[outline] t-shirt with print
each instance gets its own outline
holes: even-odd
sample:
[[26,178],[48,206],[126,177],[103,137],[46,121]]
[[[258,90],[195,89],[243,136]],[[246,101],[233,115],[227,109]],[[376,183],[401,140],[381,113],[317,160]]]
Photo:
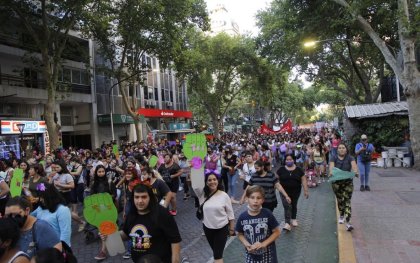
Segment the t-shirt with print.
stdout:
[[[59,236],[49,224],[45,221],[39,219],[34,222],[33,229],[21,232],[20,238],[18,242],[18,246],[19,250],[24,252],[30,257],[35,256],[36,252],[47,248],[51,248],[60,242]],[[35,238],[33,237],[33,233],[35,233]]]
[[128,236],[132,246],[131,255],[134,262],[135,262],[143,256],[149,254],[158,255],[163,263],[170,263],[172,253],[171,248],[171,244],[181,242],[181,237],[176,223],[174,219],[165,208],[158,205],[157,218],[153,219],[151,214],[149,213],[145,215],[135,214],[130,214],[128,217],[123,229],[124,233]]
[[[251,245],[257,242],[262,242],[268,238],[273,232],[273,230],[279,226],[278,222],[270,211],[266,208],[262,208],[259,214],[255,216],[250,215],[247,211],[243,212],[239,217],[236,224],[235,230],[238,232],[243,234],[245,238]],[[277,261],[275,242],[273,242],[265,248],[263,248],[251,253],[246,250],[246,263],[276,263]]]
[[245,163],[242,170],[245,178],[243,179],[247,182],[249,182],[252,176],[256,171],[255,169],[255,165],[254,164],[250,165],[247,163]]

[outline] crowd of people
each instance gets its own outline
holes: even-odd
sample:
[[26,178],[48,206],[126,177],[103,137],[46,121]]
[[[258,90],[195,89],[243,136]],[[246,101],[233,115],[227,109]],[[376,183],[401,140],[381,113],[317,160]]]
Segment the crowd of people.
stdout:
[[[340,131],[323,128],[319,131],[307,130],[297,130],[290,134],[265,135],[255,134],[223,134],[221,138],[207,142],[207,154],[204,160],[204,187],[197,187],[191,180],[190,164],[183,152],[182,142],[170,143],[165,140],[120,145],[117,152],[111,143],[94,150],[71,148],[58,150],[45,156],[35,150],[28,158],[18,160],[12,153],[8,159],[0,160],[0,262],[35,262],[78,262],[71,252],[72,242],[72,224],[78,226],[76,231],[84,232],[90,227],[81,214],[84,197],[100,193],[109,193],[120,215],[119,223],[126,250],[123,259],[131,259],[135,262],[180,262],[181,236],[175,219],[177,214],[177,193],[182,190],[184,199],[194,198],[196,207],[200,210],[204,234],[213,252],[214,262],[223,262],[223,252],[228,236],[238,235],[246,251],[245,262],[277,262],[274,242],[280,235],[279,223],[272,213],[278,204],[276,189],[279,193],[284,211],[283,228],[287,232],[299,226],[297,206],[303,188],[303,197],[309,198],[308,184],[305,172],[309,169],[315,169],[316,184],[322,184],[332,173],[334,167],[361,175],[363,190],[369,191],[369,164],[364,160],[375,150],[363,134],[360,144],[356,145],[357,162],[341,139]],[[346,223],[347,230],[351,231],[351,197],[353,190],[353,179],[333,182],[332,187],[337,198],[340,214],[339,223]],[[16,168],[22,169],[24,173],[22,196],[10,197],[10,185]],[[100,233],[102,244],[95,260],[103,260],[108,257],[105,243],[107,236]],[[241,205],[248,202],[247,210],[236,219],[233,210],[233,205]],[[155,155],[158,159],[157,165],[150,167],[149,162]],[[243,195],[239,196],[238,181],[242,181]]]

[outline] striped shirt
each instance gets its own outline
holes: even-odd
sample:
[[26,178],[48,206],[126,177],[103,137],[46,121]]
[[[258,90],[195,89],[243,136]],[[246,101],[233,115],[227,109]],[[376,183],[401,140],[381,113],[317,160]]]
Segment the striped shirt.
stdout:
[[252,176],[249,182],[249,185],[256,185],[260,186],[264,189],[265,195],[265,199],[264,203],[277,203],[275,184],[279,182],[275,175],[271,172],[267,172],[265,177],[261,177],[255,173]]

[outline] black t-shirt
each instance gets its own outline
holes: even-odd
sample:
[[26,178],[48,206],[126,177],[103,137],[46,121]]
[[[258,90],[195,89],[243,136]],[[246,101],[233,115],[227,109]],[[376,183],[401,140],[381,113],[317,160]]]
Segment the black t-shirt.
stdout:
[[154,183],[152,184],[152,188],[153,192],[157,198],[159,203],[162,199],[163,199],[170,190],[167,184],[163,181],[159,179],[156,179]]
[[157,220],[154,221],[151,214],[142,215],[136,214],[137,215],[130,214],[128,217],[123,229],[124,233],[128,236],[132,243],[132,248],[131,253],[133,261],[135,262],[143,256],[147,254],[151,254],[158,255],[164,263],[170,263],[172,253],[171,248],[171,244],[181,242],[181,237],[176,223],[173,217],[168,212],[166,209],[159,205],[158,206],[158,213]]
[[279,179],[280,183],[284,189],[291,189],[296,190],[300,189],[302,184],[301,177],[304,176],[304,172],[301,168],[297,167],[293,171],[289,171],[283,166],[282,168],[281,166],[277,172],[278,177],[279,175]]
[[177,178],[170,178],[170,176],[175,174],[179,172],[181,169],[179,165],[175,163],[174,163],[169,167],[165,167],[165,164],[163,164],[159,167],[158,171],[161,175],[163,179],[166,183],[177,183],[179,179]]
[[232,168],[236,166],[238,162],[237,163],[237,159],[238,157],[234,154],[232,154],[230,158],[226,155],[225,159],[226,163],[226,165]]
[[353,157],[347,154],[342,160],[337,156],[332,160],[330,161],[335,163],[334,164],[335,167],[344,171],[351,171],[351,162],[355,160]]

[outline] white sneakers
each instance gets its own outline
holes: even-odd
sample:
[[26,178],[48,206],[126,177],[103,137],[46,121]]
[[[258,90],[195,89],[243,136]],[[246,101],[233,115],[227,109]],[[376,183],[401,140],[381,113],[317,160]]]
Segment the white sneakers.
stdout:
[[345,220],[343,216],[340,216],[338,220],[339,225],[340,224],[344,224]]
[[298,221],[296,219],[292,219],[292,221],[291,222],[293,227],[297,227],[298,225]]
[[353,230],[355,228],[350,224],[352,223],[347,223],[346,226],[347,231],[349,231],[349,232]]
[[283,227],[284,231],[285,230],[291,231],[291,227],[290,224],[286,223],[285,224]]

